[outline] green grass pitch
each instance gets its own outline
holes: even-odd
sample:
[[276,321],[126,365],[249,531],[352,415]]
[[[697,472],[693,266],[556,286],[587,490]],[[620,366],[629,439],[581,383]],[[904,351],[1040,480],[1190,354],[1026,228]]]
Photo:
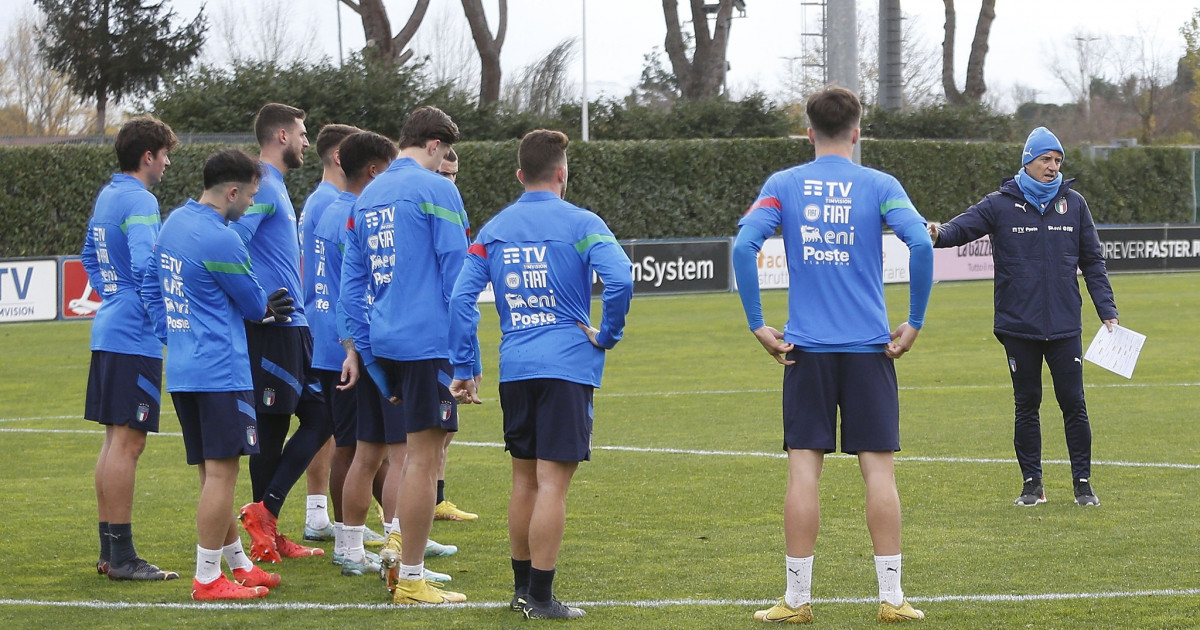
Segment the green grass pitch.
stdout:
[[[1200,463],[1197,412],[1200,407],[1200,365],[1193,336],[1200,327],[1200,273],[1113,276],[1122,324],[1149,336],[1132,381],[1087,364],[1084,376],[1094,436],[1094,486],[1104,505],[1090,510],[1073,505],[1061,420],[1048,385],[1042,408],[1047,504],[1027,509],[1011,505],[1022,483],[1012,453],[1011,393],[1001,347],[991,334],[991,282],[942,283],[934,287],[925,329],[912,352],[896,363],[902,392],[902,446],[896,470],[904,509],[904,588],[926,615],[925,628],[1195,628],[1200,620]],[[449,573],[470,601],[465,609],[392,608],[377,578],[342,578],[326,558],[291,560],[275,567],[284,584],[257,603],[223,606],[193,604],[188,597],[194,558],[197,473],[185,465],[178,435],[151,436],[139,466],[133,523],[139,553],[183,577],[171,583],[113,583],[97,575],[93,466],[102,438],[96,425],[80,420],[89,356],[87,322],[0,325],[0,560],[0,628],[133,627],[178,628],[513,627],[526,622],[500,607],[512,595],[505,521],[510,461],[501,448],[500,414],[495,387],[496,314],[486,306],[481,330],[485,359],[485,405],[465,409],[447,472],[449,499],[482,516],[472,523],[435,522],[433,538],[461,547],[457,557],[429,560],[429,568]],[[609,356],[603,389],[597,392],[593,460],[581,466],[571,491],[556,592],[563,601],[584,605],[589,616],[571,625],[581,628],[753,628],[752,611],[783,593],[781,371],[747,331],[736,293],[635,298],[624,340]],[[831,455],[822,482],[822,528],[813,575],[817,628],[874,628],[876,585],[863,512],[863,490],[855,459]],[[285,507],[280,530],[298,539],[303,525],[303,479]],[[785,293],[763,293],[768,324],[783,327]],[[892,322],[899,322],[907,308],[907,287],[887,287]],[[1085,298],[1085,347],[1100,324]],[[179,433],[170,403],[164,404],[163,432]],[[250,499],[244,466],[237,492],[239,504]]]

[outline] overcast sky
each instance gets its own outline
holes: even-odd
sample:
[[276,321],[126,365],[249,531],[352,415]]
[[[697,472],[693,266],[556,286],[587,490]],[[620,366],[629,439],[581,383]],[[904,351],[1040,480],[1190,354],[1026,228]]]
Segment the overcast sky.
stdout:
[[[1070,96],[1050,71],[1053,59],[1062,57],[1076,35],[1138,38],[1152,45],[1151,53],[1165,62],[1173,78],[1175,62],[1184,49],[1179,29],[1197,8],[1197,3],[1181,0],[1026,0],[998,3],[984,75],[991,95],[1002,108],[1012,109],[1011,94],[1015,83],[1036,90],[1040,102],[1066,102]],[[588,95],[625,96],[641,75],[644,55],[663,42],[665,31],[661,3],[656,0],[508,0],[509,25],[500,60],[508,78],[565,38],[583,35],[583,8],[586,2]],[[757,89],[772,95],[780,93],[787,59],[803,53],[803,34],[819,27],[817,8],[805,5],[808,0],[746,0],[747,16],[733,21],[728,56],[730,67],[727,84],[735,97]],[[336,0],[282,0],[288,11],[286,23],[295,40],[316,56],[338,57],[338,22],[340,14],[343,51],[361,49],[364,39],[359,16]],[[239,37],[257,38],[266,20],[256,8],[275,0],[165,0],[182,17],[192,17],[203,3],[210,16],[210,43],[219,40],[219,28],[232,22],[228,15],[241,13]],[[942,0],[901,0],[902,10],[911,23],[912,45],[940,50],[944,12]],[[431,27],[458,31],[460,40],[467,32],[459,0],[433,0],[421,34],[426,47],[434,40]],[[979,0],[957,0],[956,70],[960,89],[980,4]],[[396,31],[406,20],[416,0],[385,0]],[[0,33],[6,32],[23,5],[32,11],[32,0],[3,0],[16,9],[0,12]],[[872,0],[857,0],[859,16],[876,16],[877,3]],[[494,32],[497,0],[484,0]],[[582,57],[577,55],[574,66],[577,85],[582,85]],[[680,2],[680,16],[688,19],[687,2]],[[207,53],[219,59],[219,45]],[[448,33],[441,42],[456,38]]]

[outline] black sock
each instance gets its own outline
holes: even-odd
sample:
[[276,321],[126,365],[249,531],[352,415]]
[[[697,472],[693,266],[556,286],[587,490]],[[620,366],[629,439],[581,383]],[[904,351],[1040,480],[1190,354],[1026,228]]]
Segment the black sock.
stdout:
[[530,567],[530,586],[529,595],[530,599],[543,603],[549,602],[553,596],[553,584],[555,573],[555,569],[545,570]]
[[439,504],[445,501],[445,480],[437,480],[437,486],[436,503]]
[[137,557],[133,542],[131,524],[127,523],[120,524],[109,523],[110,561],[113,566],[121,566]]
[[529,592],[530,582],[531,560],[521,560],[511,559],[511,563],[514,576],[514,592],[521,593],[525,593]]
[[100,544],[100,554],[99,561],[106,562],[110,561],[111,555],[111,542],[109,536],[109,522],[99,522],[98,528]]

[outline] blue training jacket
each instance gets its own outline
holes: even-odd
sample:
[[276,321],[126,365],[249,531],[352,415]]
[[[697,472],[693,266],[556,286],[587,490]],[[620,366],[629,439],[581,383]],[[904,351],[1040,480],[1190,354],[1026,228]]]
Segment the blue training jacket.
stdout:
[[959,246],[990,234],[994,267],[994,334],[1041,340],[1068,338],[1081,335],[1081,299],[1076,270],[1081,271],[1100,320],[1116,319],[1118,314],[1094,222],[1084,197],[1071,188],[1074,179],[1065,180],[1043,214],[1025,199],[1014,178],[1003,180],[999,189],[940,227],[935,247],[942,248]]
[[162,345],[155,336],[141,294],[143,277],[154,263],[153,247],[160,228],[159,202],[141,181],[129,174],[117,173],[98,195],[81,252],[81,260],[93,289],[103,298],[92,325],[90,349],[162,359]]
[[460,194],[452,182],[406,157],[400,157],[366,187],[356,203],[342,265],[341,298],[348,330],[365,364],[371,364],[376,356],[397,361],[449,359],[448,331],[450,295],[466,255],[468,226]]
[[610,349],[621,339],[633,291],[631,263],[607,226],[597,215],[566,202],[549,191],[526,192],[518,201],[499,213],[480,230],[459,275],[451,302],[450,345],[455,379],[471,379],[479,360],[476,331],[480,316],[475,300],[490,280],[494,288],[502,335],[500,345],[499,382],[551,378],[600,387],[606,351],[594,346],[577,324],[590,325],[593,270],[604,284],[602,314],[598,328],[597,344]]

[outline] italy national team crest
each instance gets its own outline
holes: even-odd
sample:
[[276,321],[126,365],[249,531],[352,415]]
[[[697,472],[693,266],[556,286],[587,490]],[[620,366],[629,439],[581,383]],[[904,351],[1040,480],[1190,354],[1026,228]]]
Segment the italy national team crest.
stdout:
[[148,404],[140,404],[137,411],[136,416],[136,420],[140,423],[144,423],[148,418],[150,409]]
[[271,388],[265,388],[263,394],[263,404],[267,406],[272,406],[275,402],[276,398],[275,391]]
[[441,401],[441,422],[443,423],[447,422],[450,418],[453,407],[453,403],[449,401]]
[[246,426],[246,441],[249,446],[257,446],[257,433],[256,426]]
[[1055,210],[1058,214],[1062,215],[1066,213],[1067,209],[1067,204],[1065,197],[1059,199],[1055,204]]

